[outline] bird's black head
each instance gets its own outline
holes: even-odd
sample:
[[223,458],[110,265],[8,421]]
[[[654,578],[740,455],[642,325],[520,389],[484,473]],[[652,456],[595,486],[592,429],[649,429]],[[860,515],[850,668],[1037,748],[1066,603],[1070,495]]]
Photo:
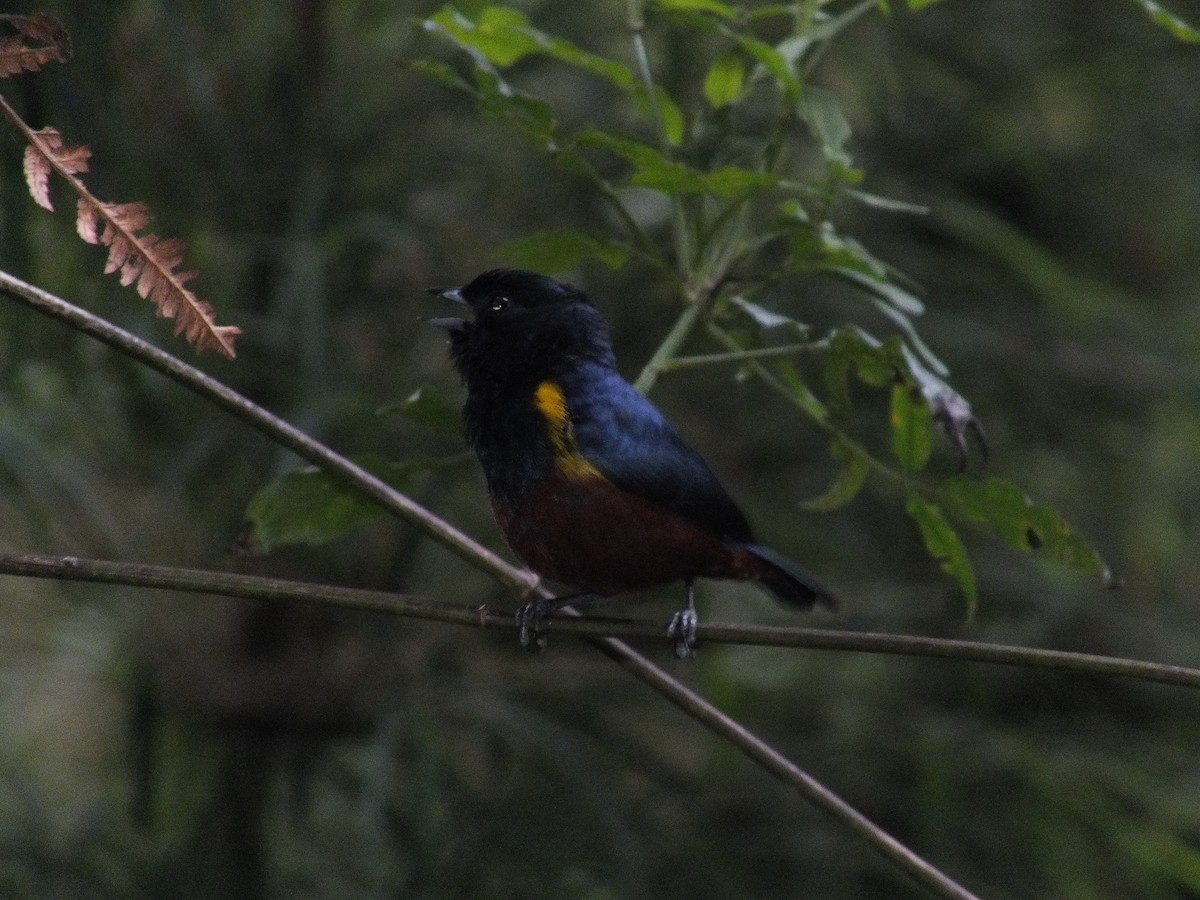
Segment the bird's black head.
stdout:
[[537,382],[553,376],[564,367],[587,361],[610,365],[614,362],[605,321],[586,295],[575,287],[534,272],[512,269],[494,269],[483,273],[461,288],[431,289],[431,293],[471,308],[473,319],[439,318],[431,322],[448,330],[451,341],[451,355],[469,390],[513,382]]

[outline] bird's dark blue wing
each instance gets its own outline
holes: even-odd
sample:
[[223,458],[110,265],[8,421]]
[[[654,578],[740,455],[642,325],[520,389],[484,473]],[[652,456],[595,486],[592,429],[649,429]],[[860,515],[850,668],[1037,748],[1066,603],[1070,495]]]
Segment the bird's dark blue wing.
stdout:
[[742,512],[722,487],[704,459],[685,442],[657,408],[636,391],[613,370],[584,366],[563,380],[576,442],[582,455],[607,478],[622,489],[657,504],[713,532],[738,541],[752,541],[751,530]]

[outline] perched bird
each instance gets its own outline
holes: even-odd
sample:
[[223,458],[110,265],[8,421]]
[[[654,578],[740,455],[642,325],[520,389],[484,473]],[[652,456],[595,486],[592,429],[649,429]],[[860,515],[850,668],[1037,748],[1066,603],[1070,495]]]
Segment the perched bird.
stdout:
[[744,514],[724,490],[704,459],[686,444],[661,412],[618,374],[607,326],[600,312],[580,289],[533,272],[498,268],[481,274],[464,287],[429,291],[470,308],[473,317],[430,320],[449,332],[451,357],[467,388],[464,415],[467,437],[482,466],[496,519],[510,547],[532,570],[579,593],[529,602],[517,613],[520,641],[527,648],[545,647],[540,621],[567,602],[587,596],[601,597],[678,581],[686,585],[687,606],[673,617],[667,631],[680,657],[692,655],[695,644],[694,580],[699,577],[758,581],[782,601],[807,609],[818,603],[833,606],[832,593],[788,559],[756,542]]

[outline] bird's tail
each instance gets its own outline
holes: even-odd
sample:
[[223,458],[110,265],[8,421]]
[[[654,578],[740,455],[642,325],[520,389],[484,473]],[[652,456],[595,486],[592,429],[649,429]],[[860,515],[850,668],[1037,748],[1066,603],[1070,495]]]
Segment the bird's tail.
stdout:
[[833,610],[837,604],[834,594],[817,579],[783,556],[764,546],[753,544],[744,548],[762,564],[758,581],[775,595],[780,601],[806,609],[811,609],[816,603]]

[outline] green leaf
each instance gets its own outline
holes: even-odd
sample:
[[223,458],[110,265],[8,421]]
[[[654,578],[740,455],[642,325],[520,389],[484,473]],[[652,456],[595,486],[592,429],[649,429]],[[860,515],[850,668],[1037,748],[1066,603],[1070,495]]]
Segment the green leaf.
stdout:
[[[836,269],[831,271],[855,283],[874,296],[884,301],[907,316],[918,316],[923,314],[925,308],[923,302],[909,292],[891,282],[854,269]],[[864,262],[875,259],[869,256]]]
[[[250,552],[262,554],[282,546],[295,545],[319,545],[343,536],[354,528],[383,516],[384,512],[377,504],[322,471],[310,467],[285,474],[260,490],[247,505],[243,540]],[[356,460],[364,468],[396,486],[403,486],[424,466],[420,464],[394,464],[376,457]]]
[[1192,43],[1200,42],[1200,29],[1177,15],[1164,8],[1158,3],[1153,0],[1133,0],[1140,5],[1154,23],[1168,31],[1172,36],[1181,41]]
[[[662,125],[666,139],[671,146],[679,146],[683,140],[685,128],[685,121],[682,109],[663,87],[657,86],[654,94],[658,112],[662,119]],[[651,108],[646,92],[639,87],[635,92],[635,98],[642,115],[651,116]]]
[[763,69],[772,76],[788,97],[794,101],[802,95],[801,85],[794,72],[788,57],[773,46],[735,31],[725,29],[726,34],[738,43],[741,48],[760,63]]
[[629,180],[630,185],[656,190],[669,196],[702,193],[725,197],[767,189],[778,185],[778,178],[774,175],[731,166],[709,172],[704,172],[674,161],[655,148],[640,142],[591,127],[578,135],[577,140],[580,145],[605,150],[623,158],[633,165],[634,171]]
[[978,596],[974,570],[964,545],[940,509],[914,493],[909,493],[906,505],[906,511],[919,527],[926,548],[930,556],[941,563],[941,568],[956,580],[966,600],[968,619],[974,617],[978,604]]
[[892,388],[890,420],[892,428],[893,451],[902,467],[911,472],[921,471],[928,462],[933,450],[932,415],[929,408],[908,384],[898,384]]
[[631,255],[628,244],[612,241],[603,241],[575,228],[535,233],[508,243],[499,250],[500,255],[518,267],[551,273],[561,272],[573,268],[586,258],[594,257],[613,269],[622,267]]
[[864,384],[874,388],[882,388],[895,383],[900,356],[898,339],[880,342],[855,326],[848,326],[834,332],[823,355],[823,378],[830,395],[830,407],[840,416],[849,415],[852,405],[849,389],[849,375],[852,369]]
[[501,6],[489,6],[482,10],[476,22],[449,6],[445,6],[422,24],[425,29],[435,33],[440,32],[478,59],[482,58],[498,66],[506,67],[539,50],[539,42],[524,30],[529,26],[529,20],[517,10]]
[[462,435],[462,422],[459,407],[431,388],[424,386],[418,388],[403,401],[387,405],[379,410],[379,415],[395,415],[438,432],[457,435]]
[[861,490],[866,483],[870,473],[870,464],[867,456],[855,449],[839,441],[834,443],[831,448],[833,454],[842,464],[835,479],[823,493],[801,504],[804,509],[812,511],[825,512],[841,508],[850,502]]
[[788,327],[803,335],[808,335],[808,326],[791,317],[781,314],[750,301],[740,296],[736,296],[730,299],[731,304],[737,307],[760,328],[766,330],[784,327]]
[[699,12],[710,13],[724,19],[731,20],[737,18],[737,13],[734,8],[717,0],[653,0],[655,5],[665,10],[672,11]]
[[852,164],[846,148],[851,136],[850,126],[833,94],[815,85],[808,85],[799,103],[800,115],[809,126],[820,143],[823,154],[826,159],[848,167]]
[[1018,486],[995,475],[982,480],[961,475],[948,479],[943,486],[944,495],[968,517],[988,524],[1011,546],[1024,551],[1038,550],[1059,562],[1085,570],[1100,573],[1107,583],[1112,579],[1110,570],[1098,552],[1076,534],[1057,512],[1047,507],[1035,505]]
[[704,88],[705,97],[714,108],[720,108],[737,100],[742,94],[745,78],[745,64],[742,55],[733,50],[718,58],[710,68],[705,79]]
[[873,276],[854,269],[837,267],[826,267],[827,271],[862,288],[868,295],[877,309],[899,327],[912,347],[936,375],[944,377],[949,373],[948,368],[925,343],[910,319],[924,311],[924,304],[909,292],[880,276]]
[[930,207],[883,196],[856,189],[847,189],[846,194],[864,206],[886,212],[923,216],[930,214]]
[[524,14],[508,6],[489,6],[480,11],[477,19],[473,20],[448,5],[422,23],[427,31],[441,34],[468,52],[480,64],[483,60],[505,69],[528,56],[538,54],[545,55],[608,81],[625,91],[631,90],[635,83],[632,72],[620,62],[584,50],[564,39],[548,35],[534,28]]
[[828,422],[830,418],[828,409],[812,392],[797,371],[794,365],[789,360],[779,360],[774,364],[773,368],[780,381],[787,388],[790,398],[795,405],[817,422],[824,423]]

